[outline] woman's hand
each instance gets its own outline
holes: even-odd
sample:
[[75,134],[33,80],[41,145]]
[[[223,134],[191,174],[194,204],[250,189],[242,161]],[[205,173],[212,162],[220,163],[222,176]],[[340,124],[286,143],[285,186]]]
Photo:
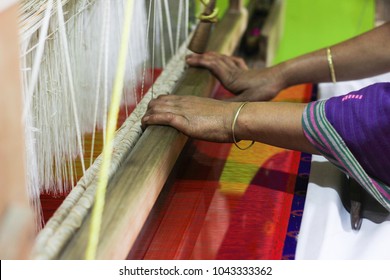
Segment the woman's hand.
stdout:
[[192,96],[186,96],[164,95],[152,100],[149,104],[146,112],[142,120],[142,127],[155,124],[166,125],[174,127],[189,137],[216,142],[232,142],[231,126],[233,115],[239,104],[232,102],[228,102],[220,101],[208,98],[204,98]]
[[204,67],[210,70],[226,89],[238,96],[229,99],[232,101],[268,101],[274,97],[284,88],[284,84],[282,74],[275,68],[267,68],[259,70],[253,70],[249,69],[243,59],[236,57],[225,56],[214,52],[210,52],[203,54],[194,54],[187,56],[186,61],[190,66],[199,67]]

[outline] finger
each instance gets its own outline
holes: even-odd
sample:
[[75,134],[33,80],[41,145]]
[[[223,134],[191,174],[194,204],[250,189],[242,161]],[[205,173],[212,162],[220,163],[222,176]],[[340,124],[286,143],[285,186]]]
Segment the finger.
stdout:
[[209,68],[212,66],[212,62],[216,60],[216,59],[213,54],[207,53],[205,54],[195,54],[188,56],[187,55],[186,62],[191,66],[200,67],[204,67]]
[[181,97],[176,95],[170,94],[162,94],[164,95],[160,95],[150,101],[153,101],[159,103],[169,103],[176,100],[177,99]]
[[215,61],[219,61],[219,63],[224,64],[230,68],[234,68],[238,67],[240,69],[244,70],[248,70],[248,68],[245,61],[242,58],[233,56],[229,56],[212,52],[211,52],[207,54],[207,59]]
[[221,63],[225,64],[227,68],[231,70],[237,68],[237,64],[235,60],[236,60],[236,59],[230,56],[222,55],[219,58],[219,59],[221,62]]
[[187,57],[186,62],[191,66],[200,67],[204,67],[208,69],[216,75],[219,76],[223,73],[230,69],[231,65],[226,57],[217,53],[211,52],[207,52],[209,53],[201,54],[195,54]]
[[188,60],[192,63],[198,64],[198,63],[204,59],[208,59],[213,57],[216,58],[220,55],[219,54],[215,52],[208,52],[201,54],[193,53],[186,56],[186,60]]
[[234,61],[235,65],[241,69],[246,70],[248,70],[249,69],[244,59],[243,59],[239,57],[231,57],[232,61]]
[[158,108],[162,106],[169,106],[173,107],[175,102],[176,102],[177,96],[173,95],[161,95],[151,100],[150,100],[147,107],[147,110],[155,108]]
[[146,115],[144,116],[141,121],[142,126],[145,127],[149,125],[168,125],[175,128],[180,131],[184,132],[185,133],[188,126],[188,122],[186,118],[180,115],[175,114],[171,113],[154,113],[156,114]]
[[190,65],[190,66],[199,67],[199,66],[204,67],[204,63],[206,54],[199,54],[193,53],[195,54],[187,55],[186,58],[186,63]]

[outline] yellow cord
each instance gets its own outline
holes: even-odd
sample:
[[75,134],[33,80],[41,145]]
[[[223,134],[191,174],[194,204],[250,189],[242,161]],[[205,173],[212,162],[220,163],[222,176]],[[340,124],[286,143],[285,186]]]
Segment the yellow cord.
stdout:
[[[206,15],[202,14],[197,17],[201,20],[203,20],[213,22],[217,22],[219,10],[216,6],[210,15]],[[200,0],[201,4],[203,4],[206,8],[210,2],[210,0]]]
[[120,49],[118,60],[118,62],[109,111],[106,138],[106,143],[103,148],[101,168],[99,174],[99,179],[97,188],[95,201],[92,213],[90,227],[89,238],[85,255],[86,260],[96,259],[96,255],[98,244],[103,212],[104,208],[105,196],[108,180],[109,167],[111,160],[113,148],[113,141],[116,129],[122,92],[123,88],[125,70],[126,66],[126,60],[129,42],[131,22],[132,22],[133,10],[133,0],[128,0],[124,16],[124,19]]
[[211,22],[217,22],[217,18],[219,10],[218,11],[218,7],[217,9],[216,7],[210,15],[205,15],[201,14],[199,17],[200,20],[207,20]]

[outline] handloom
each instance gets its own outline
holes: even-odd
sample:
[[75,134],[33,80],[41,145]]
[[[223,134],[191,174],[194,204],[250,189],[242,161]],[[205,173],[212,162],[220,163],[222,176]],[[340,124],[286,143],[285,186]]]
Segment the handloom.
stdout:
[[[43,164],[44,170],[35,165],[31,170],[28,184],[35,202],[39,194],[35,186],[44,187],[47,192],[61,193],[70,185],[75,185],[71,193],[55,215],[40,232],[33,253],[33,258],[83,258],[85,249],[73,244],[78,237],[86,238],[87,233],[79,233],[89,226],[83,219],[92,205],[97,180],[94,169],[102,162],[100,156],[90,168],[83,156],[84,132],[94,133],[96,126],[106,130],[106,118],[97,118],[101,111],[107,116],[107,108],[114,70],[117,52],[113,50],[119,39],[114,30],[119,27],[126,1],[24,1],[21,11],[22,41],[22,68],[25,99],[26,134],[31,142],[27,144],[28,162]],[[150,127],[141,136],[140,119],[150,98],[166,93],[208,95],[213,88],[214,80],[206,70],[188,68],[182,78],[186,48],[185,44],[176,56],[170,61],[161,75],[125,123],[116,133],[112,164],[110,174],[125,174],[125,179],[120,179],[120,175],[116,175],[110,180],[103,223],[101,242],[98,247],[97,258],[122,258],[126,255],[158,193],[186,139],[174,129],[163,127]],[[218,24],[207,49],[229,54],[234,50],[246,23],[246,13],[237,1],[230,1],[240,9],[230,9]],[[125,81],[125,87],[124,103],[131,98],[138,104],[135,88],[137,83],[145,84],[135,78],[145,71],[144,59],[148,54],[138,54],[151,42],[142,38],[131,40],[127,65],[129,69]],[[168,2],[150,1],[148,16],[152,7],[154,11],[162,10],[162,2],[167,10]],[[143,36],[145,24],[133,25],[131,32]],[[102,97],[89,99],[77,93],[91,91]],[[108,225],[119,217],[114,231],[109,234],[104,233]],[[144,12],[134,12],[135,22],[145,22]],[[80,174],[73,174],[77,169],[75,165],[80,165],[84,175],[78,183],[74,181]],[[135,9],[142,9],[143,2],[133,0]],[[129,227],[135,235],[121,238]],[[134,187],[122,185],[123,180],[133,182]],[[64,243],[69,237],[73,238],[62,253]],[[52,142],[57,144],[53,150],[60,152],[52,153],[49,148]],[[99,28],[82,32],[87,26],[98,26]],[[153,33],[151,45],[155,45],[157,36]],[[73,68],[74,62],[81,62],[79,68]],[[135,201],[138,205],[129,206],[128,201]],[[158,32],[155,18],[153,32]],[[126,170],[129,161],[134,168]],[[130,190],[128,198],[122,193]],[[136,145],[135,149],[129,153],[129,148]],[[39,112],[32,118],[28,117],[35,112]],[[141,196],[147,197],[147,201],[142,201]],[[115,238],[118,245],[112,246]],[[174,48],[172,39],[169,47]],[[163,21],[161,13],[158,20]],[[184,8],[181,0],[179,7]],[[89,79],[88,75],[98,78]],[[80,231],[73,233],[80,226]],[[183,40],[177,38],[176,43]],[[78,241],[85,245],[86,241]]]
[[[145,224],[128,258],[139,258],[132,253],[139,251],[139,244],[150,249],[143,258],[225,258],[278,259],[282,258],[283,242],[287,237],[293,237],[296,233],[294,228],[286,234],[286,229],[290,214],[290,207],[299,158],[299,153],[257,144],[247,151],[241,151],[228,144],[218,144],[223,149],[216,149],[216,144],[208,143],[201,143],[197,145],[200,149],[193,164],[194,168],[188,182],[179,179],[177,186],[183,186],[182,192],[178,191],[178,199],[174,199],[163,222],[159,224],[159,229],[152,242],[143,242],[150,236],[144,232],[148,228]],[[54,231],[61,220],[58,216],[47,223],[55,226],[50,229],[47,225],[39,237],[34,252],[35,258],[60,258],[55,256],[62,249],[64,236],[72,236],[73,232],[72,227],[62,228],[55,232]],[[75,195],[69,197],[56,213],[68,218],[66,205],[71,205],[83,192],[83,187],[88,180],[97,181],[87,168],[86,174],[75,189]],[[311,91],[309,85],[290,90],[286,95],[281,94],[279,100],[300,102],[307,101]],[[205,160],[205,155],[218,163],[212,168],[205,166],[213,175],[214,180],[208,181],[194,181],[190,178],[200,178],[201,174],[198,164]],[[82,219],[78,213],[73,213],[79,220],[66,219],[68,224],[73,224],[76,228],[82,224]],[[167,246],[156,252],[160,239]],[[92,204],[92,199],[84,195],[80,200]],[[210,79],[205,70],[200,72],[188,69],[192,73],[200,73]],[[203,210],[207,211],[204,215],[205,221],[196,216]],[[205,202],[202,194],[195,194],[194,189],[204,190]],[[76,211],[88,212],[83,206],[77,205]],[[219,151],[227,157],[221,171],[222,158]],[[197,204],[198,211],[194,213],[187,211]],[[169,76],[180,76],[168,70],[165,79]],[[168,238],[163,234],[167,229],[172,231]],[[136,215],[138,211],[144,211],[142,204],[138,209],[133,210]],[[211,197],[210,210],[204,208]],[[224,217],[226,215],[232,219],[231,226]],[[219,237],[221,241],[213,242],[212,236]],[[125,129],[121,128],[117,134],[123,136]],[[161,86],[153,85],[153,94]],[[200,250],[209,244],[211,250]],[[38,243],[47,248],[47,252],[41,249]],[[183,203],[187,204],[186,210],[179,206]],[[112,244],[118,244],[121,239],[115,239]],[[224,40],[218,35],[217,44]],[[171,86],[177,77],[172,77],[172,82],[167,83]],[[89,187],[85,193],[92,192],[93,187]],[[199,233],[198,225],[205,225]],[[83,258],[85,253],[81,253],[77,258]],[[124,203],[114,205],[128,207]],[[81,170],[81,163],[77,162],[73,165],[79,165]],[[188,219],[181,213],[188,213]],[[225,210],[219,206],[229,206]],[[215,210],[221,214],[216,217]],[[191,257],[191,245],[194,250]],[[168,51],[173,44],[168,44]],[[115,156],[119,157],[115,148]],[[182,231],[184,223],[186,231]],[[90,160],[85,160],[87,166]],[[48,235],[50,240],[44,240]],[[240,4],[231,2],[235,6]],[[191,84],[197,84],[197,80]],[[104,60],[102,55],[102,65]]]

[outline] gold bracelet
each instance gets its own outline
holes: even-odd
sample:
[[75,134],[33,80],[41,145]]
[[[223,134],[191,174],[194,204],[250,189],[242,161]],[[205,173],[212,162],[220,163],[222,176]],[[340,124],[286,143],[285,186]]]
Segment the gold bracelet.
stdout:
[[336,83],[336,78],[334,66],[332,56],[331,50],[328,46],[327,51],[327,57],[328,63],[330,70],[331,78],[333,83]]
[[235,135],[234,129],[240,112],[243,107],[250,102],[243,102],[238,108],[235,115],[233,119],[231,130],[232,130],[232,135],[233,141],[236,147],[241,150],[246,150],[250,148],[255,142],[256,141],[252,141],[252,143],[248,146],[243,148],[239,146],[236,140]]

